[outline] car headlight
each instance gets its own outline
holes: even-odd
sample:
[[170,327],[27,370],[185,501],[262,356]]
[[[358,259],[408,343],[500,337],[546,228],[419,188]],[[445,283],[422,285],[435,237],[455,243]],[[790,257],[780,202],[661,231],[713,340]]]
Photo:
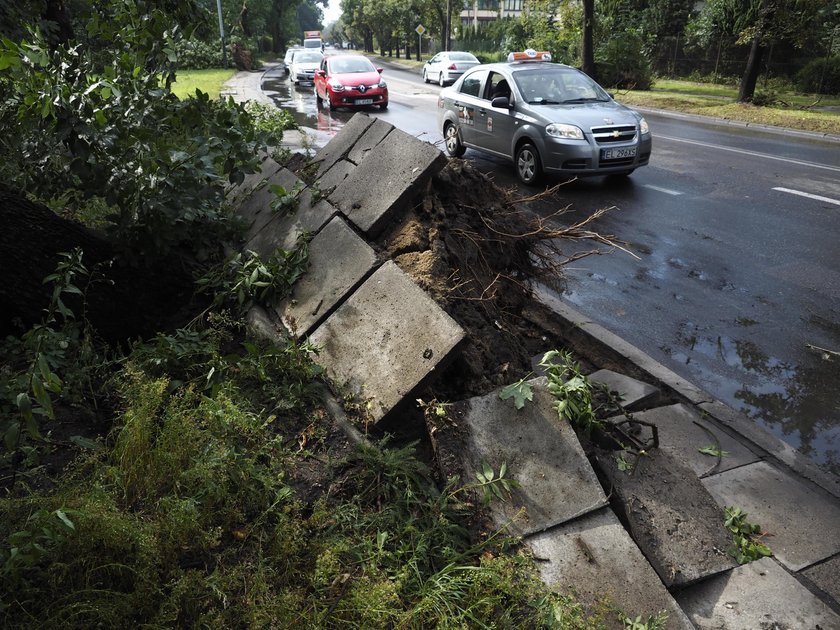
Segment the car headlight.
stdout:
[[383,78],[379,83],[378,86],[379,88],[383,88],[383,89],[387,87],[387,83],[386,83]]
[[344,87],[341,83],[334,79],[329,81],[329,85],[331,89],[335,92],[337,92],[344,91]]
[[573,125],[557,123],[553,123],[546,126],[546,131],[547,135],[558,138],[584,140],[584,135],[582,131],[579,127]]
[[646,120],[642,117],[639,122],[641,135],[642,134],[649,134],[650,132],[649,126]]

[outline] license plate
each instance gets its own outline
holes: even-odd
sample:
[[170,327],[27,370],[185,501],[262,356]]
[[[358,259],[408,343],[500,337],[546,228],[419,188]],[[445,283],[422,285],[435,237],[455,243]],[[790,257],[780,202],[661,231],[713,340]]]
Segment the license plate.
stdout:
[[373,99],[371,98],[366,98],[362,99],[356,99],[356,104],[359,105],[368,105],[373,103]]
[[601,154],[601,161],[631,158],[636,156],[637,148],[635,147],[614,147],[616,148],[602,149]]

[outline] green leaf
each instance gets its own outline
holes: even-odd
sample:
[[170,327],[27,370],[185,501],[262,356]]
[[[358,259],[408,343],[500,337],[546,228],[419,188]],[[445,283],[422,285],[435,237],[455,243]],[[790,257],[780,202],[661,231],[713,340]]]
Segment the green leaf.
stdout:
[[83,436],[75,435],[69,438],[71,442],[84,449],[96,451],[101,449],[102,447],[99,443]]
[[722,450],[718,446],[714,445],[708,445],[698,449],[698,452],[707,455],[715,457],[724,457],[729,455],[729,452]]
[[502,400],[506,400],[510,398],[514,399],[514,405],[516,409],[522,409],[525,405],[525,401],[533,401],[533,388],[524,378],[516,382],[505,387],[500,392],[498,397]]
[[488,482],[493,480],[495,474],[491,466],[486,462],[482,462],[482,467],[484,476]]
[[67,516],[61,509],[55,511],[55,515],[71,530],[75,530],[75,525]]

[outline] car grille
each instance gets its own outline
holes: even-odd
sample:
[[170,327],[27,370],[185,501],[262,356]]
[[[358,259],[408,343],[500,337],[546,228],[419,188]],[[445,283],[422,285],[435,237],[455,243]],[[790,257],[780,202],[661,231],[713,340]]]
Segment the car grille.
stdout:
[[636,135],[636,125],[613,125],[615,126],[594,127],[590,129],[597,144],[608,144],[632,141]]

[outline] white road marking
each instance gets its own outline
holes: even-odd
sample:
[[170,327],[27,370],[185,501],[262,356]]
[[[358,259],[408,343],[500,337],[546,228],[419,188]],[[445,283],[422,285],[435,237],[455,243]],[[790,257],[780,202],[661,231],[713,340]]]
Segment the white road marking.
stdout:
[[671,195],[675,196],[682,195],[682,192],[660,187],[648,184],[643,184],[643,188],[644,187]]
[[840,200],[833,199],[800,191],[781,187],[774,187],[772,190],[783,192],[823,202],[829,203],[840,206]]
[[823,169],[840,173],[840,167],[833,166],[778,156],[714,144],[691,140],[655,134],[656,137],[671,141],[684,143],[746,155],[756,157],[816,168]]

